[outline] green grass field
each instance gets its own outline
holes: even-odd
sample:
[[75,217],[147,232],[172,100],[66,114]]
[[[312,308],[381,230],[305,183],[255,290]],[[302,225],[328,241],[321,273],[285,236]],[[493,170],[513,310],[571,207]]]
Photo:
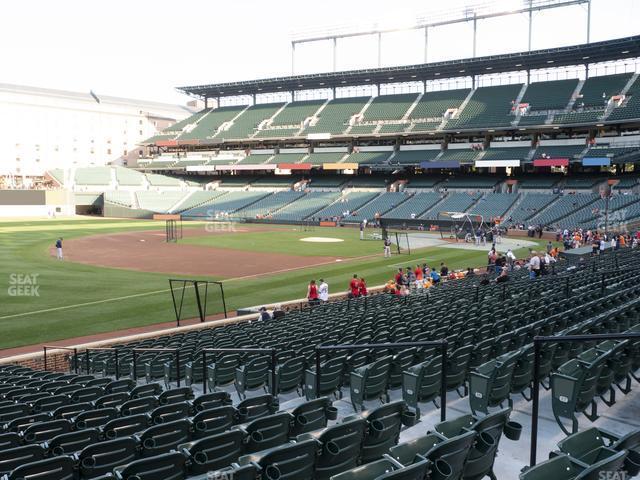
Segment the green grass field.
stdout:
[[[0,221],[0,306],[1,348],[28,345],[158,323],[175,321],[167,275],[84,265],[68,261],[60,262],[50,256],[49,249],[60,235],[67,239],[90,235],[165,228],[161,222],[106,219],[75,219],[71,220]],[[322,277],[328,282],[332,293],[346,290],[348,281],[354,272],[364,277],[370,286],[382,284],[391,277],[398,264],[409,265],[426,262],[436,266],[443,260],[452,268],[485,265],[487,253],[433,247],[388,259],[382,258],[380,242],[359,241],[357,229],[318,229],[314,232],[302,232],[289,227],[280,227],[274,232],[231,233],[223,235],[188,238],[184,242],[245,250],[303,255],[325,255],[345,257],[377,256],[349,260],[321,267],[309,268],[251,279],[224,281],[228,310],[249,306],[288,300],[304,297],[308,280]],[[37,296],[14,296],[16,283],[25,283],[25,277],[36,275]],[[345,242],[321,244],[307,244],[297,240],[307,236],[341,237]],[[185,228],[203,228],[195,224],[185,224]]]

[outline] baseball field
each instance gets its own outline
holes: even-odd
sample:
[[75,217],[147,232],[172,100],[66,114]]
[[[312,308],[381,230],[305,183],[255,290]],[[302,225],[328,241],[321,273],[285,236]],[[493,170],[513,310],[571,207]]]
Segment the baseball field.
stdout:
[[[365,278],[369,286],[382,284],[391,277],[398,267],[425,263],[438,267],[442,261],[453,269],[486,265],[486,248],[475,250],[437,246],[414,249],[410,253],[383,258],[381,240],[361,241],[355,228],[317,228],[307,232],[302,227],[273,225],[184,223],[184,238],[176,243],[165,243],[164,222],[145,220],[123,220],[80,217],[66,220],[49,219],[20,221],[0,221],[0,332],[0,350],[141,327],[176,322],[168,279],[172,278],[217,280],[223,282],[228,310],[305,297],[308,280],[323,278],[329,283],[331,293],[346,291],[348,281],[354,273]],[[64,261],[56,260],[54,244],[62,236]],[[528,249],[522,247],[516,254],[525,255]]]

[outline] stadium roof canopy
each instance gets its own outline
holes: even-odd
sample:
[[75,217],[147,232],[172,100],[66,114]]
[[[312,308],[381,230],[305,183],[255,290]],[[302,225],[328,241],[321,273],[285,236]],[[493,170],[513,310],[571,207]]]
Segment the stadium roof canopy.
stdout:
[[204,98],[210,98],[332,88],[432,80],[447,78],[463,77],[568,66],[590,64],[640,57],[640,35],[586,44],[531,51],[446,61],[416,65],[300,75],[195,86],[179,87],[182,92]]

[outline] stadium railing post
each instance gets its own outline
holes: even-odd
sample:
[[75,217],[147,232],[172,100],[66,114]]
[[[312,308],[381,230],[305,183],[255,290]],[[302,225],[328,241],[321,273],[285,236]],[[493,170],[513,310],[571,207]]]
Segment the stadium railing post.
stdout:
[[116,348],[114,349],[115,365],[115,376],[116,380],[119,380],[120,376],[119,365],[119,356],[118,349]]
[[175,352],[176,358],[176,366],[177,386],[178,388],[181,386],[181,382],[180,361],[180,350],[176,348]]
[[47,346],[43,346],[43,350],[44,360],[43,359],[44,366],[44,370],[46,371],[48,366],[47,363]]
[[199,289],[198,287],[200,282],[198,281],[194,281],[194,286],[196,299],[198,310],[199,315],[201,323],[205,322],[204,321],[204,313],[203,313],[201,301]]
[[203,377],[202,380],[202,384],[203,394],[207,394],[207,379],[206,368],[207,370],[206,363],[206,355],[207,353],[205,348],[202,352],[202,373]]
[[87,349],[85,351],[86,373],[89,374],[90,368],[90,351],[91,350]]
[[446,405],[447,383],[447,367],[448,343],[446,339],[442,341],[441,348],[441,363],[442,367],[441,376],[441,421],[446,421]]
[[136,349],[132,349],[132,369],[131,376],[135,383],[137,384],[137,354]]
[[275,349],[271,349],[271,366],[272,370],[271,375],[271,383],[272,381],[271,391],[273,396],[276,397],[278,392],[277,393],[277,388],[276,381],[277,383],[276,366],[277,361],[276,356],[276,351]]

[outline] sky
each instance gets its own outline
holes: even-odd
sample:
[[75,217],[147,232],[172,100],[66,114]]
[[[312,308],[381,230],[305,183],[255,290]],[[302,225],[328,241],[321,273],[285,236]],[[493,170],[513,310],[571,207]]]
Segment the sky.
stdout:
[[[292,73],[291,38],[293,33],[310,33],[338,25],[361,26],[368,22],[389,22],[399,26],[410,24],[419,16],[435,17],[444,12],[463,8],[474,0],[403,0],[399,2],[384,0],[324,0],[320,1],[282,0],[271,2],[255,0],[216,1],[212,0],[113,0],[100,2],[84,0],[21,0],[4,7],[0,40],[1,82],[100,94],[184,104],[189,98],[177,92],[174,87],[288,75]],[[532,49],[582,43],[586,41],[586,5],[577,5],[534,14]],[[591,42],[640,34],[640,0],[592,0]],[[527,15],[511,15],[478,22],[477,56],[527,50]],[[471,22],[430,30],[428,61],[470,57],[472,53],[472,28]],[[424,59],[424,32],[415,30],[382,35],[381,66],[422,63]],[[367,36],[338,42],[337,70],[379,66],[376,37]],[[297,46],[295,74],[330,71],[333,65],[330,41]],[[509,9],[522,4],[522,0],[497,0],[494,6]]]

